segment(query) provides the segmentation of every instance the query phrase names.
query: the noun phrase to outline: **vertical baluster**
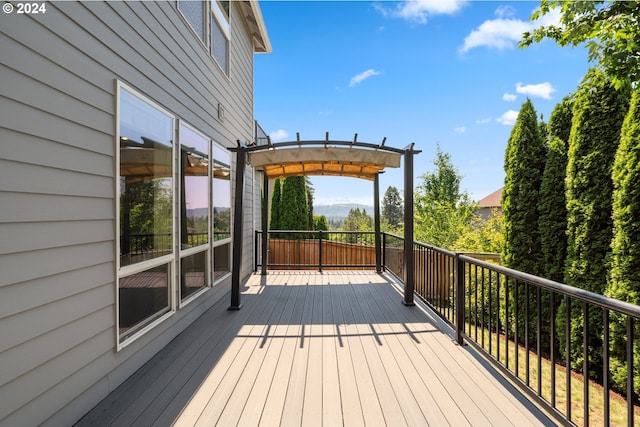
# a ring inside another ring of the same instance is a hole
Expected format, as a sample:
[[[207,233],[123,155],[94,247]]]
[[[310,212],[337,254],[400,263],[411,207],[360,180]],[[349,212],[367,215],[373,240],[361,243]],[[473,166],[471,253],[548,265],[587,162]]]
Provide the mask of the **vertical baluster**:
[[[588,368],[589,360],[588,333],[589,335],[588,309],[588,305],[586,301],[583,304],[583,395],[584,427],[589,427],[589,372]]]
[[[566,411],[567,419],[571,422],[571,405],[572,407],[571,398],[571,317],[570,313],[571,309],[571,299],[567,294],[565,297],[565,355],[566,377]]]
[[[603,398],[604,406],[603,410],[604,414],[604,426],[609,427],[610,423],[610,411],[609,388],[609,342],[610,338],[609,325],[609,310],[603,307]]]
[[[541,343],[541,298],[542,292],[539,284],[536,288],[536,309],[537,317],[536,338],[537,360],[537,391],[539,396],[543,395],[542,394],[542,365],[541,352],[542,348]]]
[[[633,354],[634,328],[634,321],[631,316],[627,315],[626,330],[627,339],[626,348],[627,370],[627,420],[630,427],[634,425],[634,418],[633,395],[634,391],[633,376],[634,371]]]
[[[556,359],[555,355],[556,351],[556,346],[555,339],[556,341],[555,324],[555,292],[551,291],[550,298],[550,346],[551,368],[551,404],[554,409],[556,406]]]
[[[527,386],[531,385],[530,384],[530,342],[529,337],[530,333],[529,328],[530,312],[529,289],[529,283],[525,281],[525,315],[524,324],[525,346],[525,381]]]

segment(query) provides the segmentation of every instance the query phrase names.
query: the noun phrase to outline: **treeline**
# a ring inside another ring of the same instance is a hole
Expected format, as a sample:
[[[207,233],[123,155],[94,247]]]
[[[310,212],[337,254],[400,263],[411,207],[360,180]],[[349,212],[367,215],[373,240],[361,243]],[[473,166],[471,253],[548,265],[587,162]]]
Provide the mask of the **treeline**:
[[[636,304],[640,303],[640,119],[638,114],[639,88],[632,89],[631,85],[617,84],[601,69],[593,69],[588,72],[576,93],[567,97],[554,109],[548,124],[539,123],[533,104],[529,99],[523,104],[507,145],[505,157],[505,183],[502,202],[505,221],[504,246],[502,253],[502,263],[511,268],[544,277],[576,287]],[[603,346],[609,345],[613,386],[620,391],[626,388],[627,363],[625,351],[626,331],[622,316],[612,315],[609,343],[604,343],[601,310],[590,310],[586,317],[581,306],[574,303],[570,308],[570,343],[575,352],[570,357],[573,368],[582,372],[583,356],[581,352],[584,322],[588,327],[588,376],[602,382]],[[542,318],[548,319],[552,308],[556,310],[557,344],[565,342],[565,299],[551,308],[550,293],[542,294]],[[635,390],[640,389],[640,343],[634,342]],[[520,313],[519,335],[524,340],[524,322],[529,321],[529,331],[534,331],[537,320],[535,313],[527,319]],[[521,290],[518,308],[524,307],[525,292]],[[511,314],[515,317],[515,302],[511,295]],[[555,345],[563,352],[565,345]]]

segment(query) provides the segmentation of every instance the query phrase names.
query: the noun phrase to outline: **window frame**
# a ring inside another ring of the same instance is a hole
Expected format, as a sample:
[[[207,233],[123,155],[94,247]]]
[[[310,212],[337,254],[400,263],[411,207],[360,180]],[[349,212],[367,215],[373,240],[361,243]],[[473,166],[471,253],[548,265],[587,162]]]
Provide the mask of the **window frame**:
[[[211,288],[213,284],[213,260],[212,231],[213,220],[212,179],[213,164],[212,157],[213,153],[212,146],[212,140],[182,119],[178,119],[177,132],[178,136],[176,145],[182,150],[182,142],[181,138],[180,127],[184,126],[205,140],[207,144],[209,164],[206,178],[208,182],[207,191],[207,198],[208,218],[207,222],[208,242],[205,244],[185,249],[181,248],[179,243],[177,262],[180,264],[176,271],[176,288],[178,308],[183,308]],[[206,282],[205,286],[183,299],[181,296],[181,284],[179,283],[181,270],[181,265],[182,259],[205,251],[206,265],[206,270],[205,274]],[[182,221],[180,220],[181,206],[179,210],[175,216],[178,223],[178,235],[180,240],[182,236]],[[181,203],[183,189],[181,184],[182,180],[177,181],[179,199],[178,203]],[[178,165],[180,179],[182,173],[182,166],[180,160],[178,160]]]
[[[230,71],[230,67],[231,33],[231,8],[232,1],[229,1],[229,14],[227,15],[220,5],[220,0],[209,0],[210,17],[209,32],[209,52],[214,61],[223,72],[225,76],[229,77]],[[213,44],[211,38],[213,33],[212,26],[216,25],[219,27],[220,31],[226,39],[225,53],[226,67],[224,67],[219,62],[213,52]]]
[[[218,284],[230,276],[232,272],[233,262],[233,253],[232,249],[234,221],[233,208],[233,198],[231,185],[231,181],[233,176],[234,170],[232,163],[232,153],[225,147],[221,144],[214,141],[212,142],[211,159],[212,170],[211,175],[212,184],[211,187],[211,228],[212,232],[211,243],[211,274],[213,286]],[[229,237],[221,240],[215,240],[213,230],[214,226],[215,206],[213,194],[214,194],[213,175],[213,167],[216,161],[215,154],[216,147],[229,155],[229,203]],[[229,244],[229,271],[217,279],[215,277],[215,248]]]
[[[116,351],[118,352],[133,343],[196,299],[231,276],[233,265],[233,200],[232,185],[234,165],[232,152],[222,144],[217,142],[150,98],[140,91],[116,78],[115,83],[115,148],[115,182],[114,186],[115,202],[115,303]],[[123,89],[138,100],[158,111],[171,120],[171,194],[172,217],[171,222],[171,252],[157,257],[122,266],[121,261],[121,204],[120,200],[121,188],[121,123],[122,115],[121,106]],[[182,175],[182,144],[180,130],[182,125],[207,141],[209,164],[207,172],[208,186],[207,192],[208,224],[208,242],[191,248],[181,249],[181,223]],[[120,280],[129,276],[163,266],[167,267],[167,306],[136,324],[124,333],[120,334]],[[227,157],[219,162],[229,168],[229,237],[215,241],[213,229],[214,223],[214,167],[216,160],[215,153],[217,149],[223,152]],[[206,260],[206,278],[207,284],[181,300],[180,279],[183,258],[205,252]],[[215,274],[215,249],[224,245],[228,246],[228,271],[216,279]]]
[[[203,4],[202,13],[202,39],[200,36],[189,20],[189,19],[180,8],[180,2],[185,2],[188,0],[176,0],[176,8],[180,14],[182,18],[187,24],[189,28],[204,47],[208,48],[206,40],[209,38],[209,20],[210,22],[209,14],[210,16],[209,10],[207,6],[207,2],[202,0],[199,2]]]
[[[173,289],[175,289],[175,276],[176,268],[175,264],[176,252],[175,243],[176,217],[175,213],[176,195],[175,189],[176,183],[176,153],[175,148],[176,116],[140,92],[120,80],[116,80],[116,135],[115,178],[115,226],[116,242],[115,246],[116,274],[115,298],[116,302],[116,348],[118,352],[173,315],[177,309]],[[172,165],[172,208],[171,253],[125,266],[121,266],[120,219],[120,176],[121,101],[121,93],[123,89],[138,99],[170,118],[172,123],[171,135]],[[164,265],[168,266],[168,297],[167,312],[161,311],[151,316],[147,322],[143,322],[133,327],[130,333],[120,334],[120,279]]]

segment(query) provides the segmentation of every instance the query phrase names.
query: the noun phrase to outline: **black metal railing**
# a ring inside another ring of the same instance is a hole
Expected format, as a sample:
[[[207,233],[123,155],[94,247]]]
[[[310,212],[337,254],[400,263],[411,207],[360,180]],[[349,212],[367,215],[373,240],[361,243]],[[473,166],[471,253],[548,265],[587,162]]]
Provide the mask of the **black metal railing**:
[[[621,425],[634,426],[638,418],[639,383],[637,354],[640,341],[640,307],[634,305],[501,266],[497,257],[485,254],[467,254],[448,251],[431,245],[414,242],[414,293],[455,330],[458,343],[471,345],[523,390],[532,400],[546,408],[560,423],[568,425]],[[374,232],[348,232],[270,231],[268,268],[346,269],[354,267],[372,269],[375,265]],[[404,238],[382,232],[382,267],[404,282]],[[262,234],[259,230],[256,234],[256,270],[262,263],[259,251]],[[598,319],[595,323],[584,320],[578,328],[570,326],[577,313],[584,319]],[[613,382],[613,365],[616,375],[627,372],[620,390],[620,378]],[[286,258],[274,259],[276,253],[287,253]],[[343,255],[333,257],[326,255],[330,250]],[[581,344],[576,345],[576,333]]]

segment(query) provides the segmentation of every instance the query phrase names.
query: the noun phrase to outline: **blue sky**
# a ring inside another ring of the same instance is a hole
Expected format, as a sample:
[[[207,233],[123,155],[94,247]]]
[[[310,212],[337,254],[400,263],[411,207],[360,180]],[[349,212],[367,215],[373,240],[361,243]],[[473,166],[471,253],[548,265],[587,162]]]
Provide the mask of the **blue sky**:
[[[255,117],[274,141],[293,141],[299,131],[301,139],[323,139],[327,130],[333,140],[352,140],[356,132],[360,142],[378,143],[386,136],[386,145],[402,148],[413,142],[422,153],[415,157],[415,185],[419,183],[421,174],[432,171],[437,145],[450,155],[463,178],[461,187],[477,200],[502,187],[504,152],[517,112],[528,96],[546,122],[555,105],[576,89],[589,67],[585,48],[559,47],[549,40],[524,49],[516,47],[520,34],[533,26],[529,18],[539,2],[521,2],[429,0],[408,2],[322,1],[261,1],[261,8],[273,48],[273,53],[255,56]],[[373,198],[372,182],[350,178],[312,177],[316,205],[351,201],[371,205]],[[381,198],[388,186],[403,188],[403,169],[387,169],[380,179]],[[544,18],[557,21],[557,15]]]

